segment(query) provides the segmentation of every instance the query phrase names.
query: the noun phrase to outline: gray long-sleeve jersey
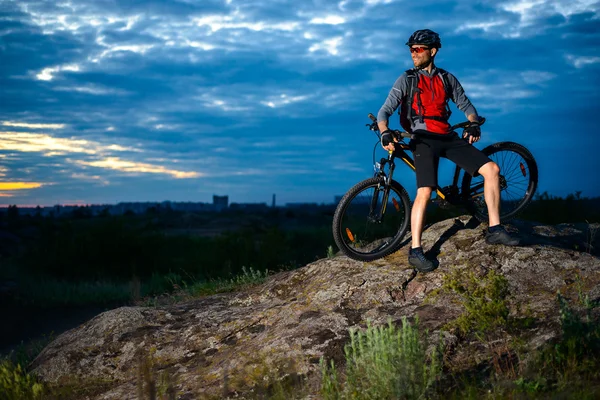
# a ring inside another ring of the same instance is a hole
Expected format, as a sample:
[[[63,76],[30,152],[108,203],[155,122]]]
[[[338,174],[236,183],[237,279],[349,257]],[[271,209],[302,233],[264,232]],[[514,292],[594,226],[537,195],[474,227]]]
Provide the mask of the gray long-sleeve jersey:
[[[448,87],[447,94],[444,89],[442,80],[438,70],[435,66],[430,74],[424,70],[417,70],[419,81],[419,88],[421,88],[421,98],[425,110],[424,115],[439,115],[439,109],[442,104],[445,106],[449,99],[453,101],[460,110],[464,112],[466,116],[473,114],[477,115],[477,111],[466,95],[461,85],[455,76],[449,73],[445,74]],[[389,121],[389,117],[401,106],[409,91],[410,87],[408,75],[405,71],[396,81],[391,89],[385,102],[378,112],[377,121]],[[420,130],[430,131],[434,133],[449,133],[450,126],[448,123],[426,119],[421,123],[418,118],[408,118],[408,110],[403,106],[400,111],[401,119],[410,120],[410,129],[403,124],[404,128],[413,132]],[[413,102],[413,109],[417,108],[416,93]]]

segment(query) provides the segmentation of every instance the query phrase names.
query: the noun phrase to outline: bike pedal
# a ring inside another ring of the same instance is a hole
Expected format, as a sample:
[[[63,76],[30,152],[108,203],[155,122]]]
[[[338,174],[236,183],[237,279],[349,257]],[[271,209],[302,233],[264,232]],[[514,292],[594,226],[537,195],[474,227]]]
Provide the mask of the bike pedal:
[[[452,204],[447,201],[443,200],[442,199],[439,203],[438,201],[438,206],[442,209],[449,209],[453,207]]]
[[[447,209],[451,207],[451,204],[447,201],[439,197],[437,197],[433,199],[432,198],[431,202],[439,207],[443,209]]]

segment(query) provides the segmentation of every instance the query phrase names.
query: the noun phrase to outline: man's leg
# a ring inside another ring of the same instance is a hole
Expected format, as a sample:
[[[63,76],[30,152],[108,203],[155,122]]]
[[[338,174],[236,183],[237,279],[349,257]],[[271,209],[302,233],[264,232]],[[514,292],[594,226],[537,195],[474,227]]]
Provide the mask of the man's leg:
[[[411,212],[411,224],[412,244],[408,258],[409,264],[421,272],[428,272],[435,269],[435,264],[430,260],[425,257],[421,244],[421,239],[424,223],[426,210],[432,191],[432,187],[419,187]]]
[[[489,226],[486,235],[486,243],[491,244],[518,245],[519,240],[511,236],[500,224],[500,192],[499,169],[496,163],[490,161],[482,166],[477,172],[484,177],[484,196],[488,211],[489,219]]]
[[[423,229],[427,205],[428,205],[432,191],[432,187],[422,187],[417,189],[417,194],[412,208],[411,215],[412,248],[417,248],[421,247],[421,237]]]
[[[484,195],[489,217],[489,226],[492,227],[500,224],[500,191],[499,168],[497,164],[491,161],[481,167],[477,172],[484,177]]]
[[[409,251],[408,262],[416,269],[421,272],[427,272],[432,271],[435,267],[434,263],[426,258],[421,247],[421,239],[427,206],[431,196],[432,188],[437,186],[437,171],[439,159],[437,152],[438,141],[420,139],[411,141],[411,149],[413,152],[415,163],[417,179],[417,194],[412,206],[411,217],[411,223],[412,245]]]
[[[446,157],[454,162],[466,171],[473,175],[477,173],[483,176],[484,180],[484,197],[488,211],[489,219],[489,225],[486,235],[486,243],[493,244],[518,245],[519,240],[510,236],[500,224],[500,192],[499,167],[484,154],[479,150],[463,140],[459,139],[453,142],[446,151]]]

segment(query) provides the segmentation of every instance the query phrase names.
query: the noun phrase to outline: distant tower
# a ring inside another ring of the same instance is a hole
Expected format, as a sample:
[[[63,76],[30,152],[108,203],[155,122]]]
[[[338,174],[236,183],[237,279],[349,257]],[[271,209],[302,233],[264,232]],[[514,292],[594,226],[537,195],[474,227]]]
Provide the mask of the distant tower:
[[[228,197],[227,195],[223,196],[213,195],[213,206],[217,211],[221,211],[227,208],[228,208]]]
[[[277,195],[273,194],[272,199],[272,207],[275,208],[276,206],[276,196]]]

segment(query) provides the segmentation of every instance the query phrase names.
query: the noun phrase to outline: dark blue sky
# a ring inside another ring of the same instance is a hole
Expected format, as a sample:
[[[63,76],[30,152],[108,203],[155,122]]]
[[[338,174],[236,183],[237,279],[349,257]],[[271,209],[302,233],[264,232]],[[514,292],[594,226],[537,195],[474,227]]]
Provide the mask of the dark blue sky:
[[[443,46],[435,62],[458,77],[479,113],[488,118],[479,147],[498,141],[512,140],[528,146],[538,161],[540,171],[539,190],[562,196],[581,189],[584,196],[600,196],[598,150],[600,143],[600,2],[587,0],[394,1],[390,0],[294,1],[233,0],[219,1],[60,1],[0,0],[0,204],[114,203],[122,201],[212,201],[212,194],[229,195],[232,202],[269,202],[274,192],[279,202],[330,202],[358,181],[371,176],[374,135],[365,128],[368,112],[376,114],[397,77],[412,64],[405,42],[414,29],[430,28],[441,34]],[[414,174],[402,167],[395,176],[414,196]],[[450,180],[450,163],[442,163],[441,181]],[[463,114],[454,108],[452,123],[462,122]],[[391,127],[400,128],[396,116]]]

